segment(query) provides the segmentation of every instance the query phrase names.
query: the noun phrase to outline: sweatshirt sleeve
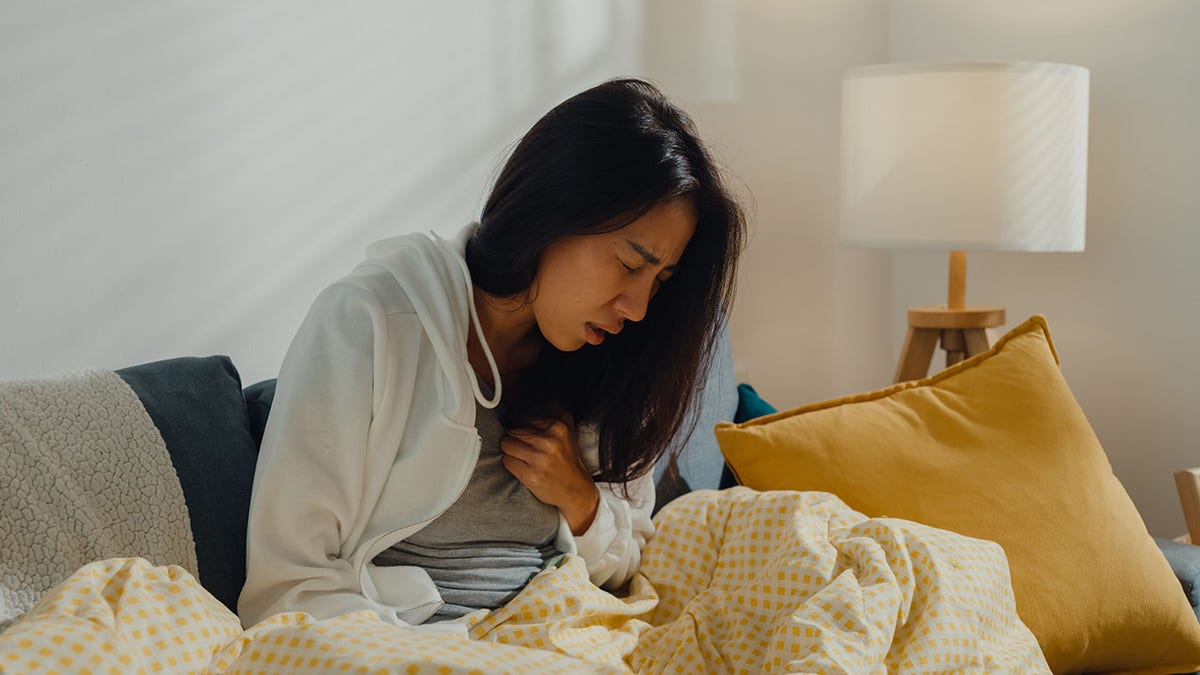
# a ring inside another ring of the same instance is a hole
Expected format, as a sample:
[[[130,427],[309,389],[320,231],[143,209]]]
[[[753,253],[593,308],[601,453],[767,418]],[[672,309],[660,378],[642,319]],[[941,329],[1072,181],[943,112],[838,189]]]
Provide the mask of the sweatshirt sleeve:
[[[564,551],[572,549],[585,561],[591,581],[602,588],[613,591],[626,583],[638,570],[643,549],[654,533],[654,526],[650,518],[656,498],[652,470],[628,483],[628,499],[624,495],[621,483],[596,482],[601,497],[596,514],[589,528],[579,536],[573,535],[565,517],[560,513],[559,518],[558,549]],[[596,456],[598,436],[594,433],[580,433],[581,450],[586,462]]]
[[[344,548],[350,536],[358,536],[369,514],[363,512],[381,492],[383,477],[366,470],[375,391],[389,371],[386,358],[414,358],[419,348],[420,324],[414,315],[414,335],[388,337],[389,323],[377,299],[365,289],[338,281],[319,293],[285,354],[257,461],[248,520],[246,581],[238,601],[239,616],[246,628],[280,611],[305,611],[320,620],[359,610],[372,610],[386,622],[410,628],[395,610],[363,595],[354,562]],[[392,414],[405,415],[411,402],[413,382],[389,383],[406,394]],[[390,345],[399,352],[390,354],[384,347]]]

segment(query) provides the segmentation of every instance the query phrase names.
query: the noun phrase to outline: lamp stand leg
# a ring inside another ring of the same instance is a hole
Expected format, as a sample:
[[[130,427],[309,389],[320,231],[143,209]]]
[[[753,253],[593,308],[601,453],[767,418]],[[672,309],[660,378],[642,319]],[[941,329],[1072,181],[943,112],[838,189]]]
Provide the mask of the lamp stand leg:
[[[966,350],[965,342],[963,336],[963,331],[959,329],[943,329],[941,332],[941,345],[946,353],[946,367],[952,366],[963,360]]]
[[[933,354],[939,343],[946,352],[946,365],[949,367],[989,349],[988,328],[1003,325],[1006,313],[1003,307],[989,306],[967,307],[960,309],[941,307],[911,307],[908,312],[909,328],[894,377],[894,383],[925,378],[931,365]]]
[[[1005,320],[1005,308],[996,306],[968,307],[965,303],[966,269],[966,251],[950,251],[948,302],[946,306],[910,308],[908,312],[909,329],[894,378],[894,383],[925,378],[934,352],[939,340],[946,353],[946,368],[989,349],[986,329],[1002,325]]]
[[[913,327],[910,325],[906,338],[895,375],[894,382],[899,382],[923,378],[927,373],[942,330]]]
[[[966,329],[962,331],[966,349],[966,356],[969,358],[985,351],[989,348],[989,339],[987,335],[986,329],[978,328]]]

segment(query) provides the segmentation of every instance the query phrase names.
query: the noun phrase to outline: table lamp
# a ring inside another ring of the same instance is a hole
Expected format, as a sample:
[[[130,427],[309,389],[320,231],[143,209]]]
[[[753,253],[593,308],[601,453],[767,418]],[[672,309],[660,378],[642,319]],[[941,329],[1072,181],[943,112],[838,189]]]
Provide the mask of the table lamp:
[[[986,329],[1006,323],[1003,306],[968,306],[965,301],[967,250],[1036,251],[1083,251],[1085,235],[1089,72],[1081,66],[1057,63],[987,61],[883,64],[850,69],[843,78],[840,183],[840,240],[844,245],[904,249],[950,250],[949,296],[947,305],[909,308],[908,332],[893,381],[898,382],[925,377],[938,341],[946,352],[946,367],[989,348]]]

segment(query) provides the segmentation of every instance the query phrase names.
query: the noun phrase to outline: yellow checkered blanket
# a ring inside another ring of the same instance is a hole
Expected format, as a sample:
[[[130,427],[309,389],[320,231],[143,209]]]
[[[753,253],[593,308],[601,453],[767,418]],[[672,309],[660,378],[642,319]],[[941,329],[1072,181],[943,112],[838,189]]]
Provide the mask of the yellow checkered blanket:
[[[540,572],[512,601],[497,611],[479,610],[459,619],[469,624],[470,637],[404,630],[384,623],[368,611],[320,621],[300,612],[278,614],[243,631],[237,619],[179,566],[154,566],[142,558],[116,558],[88,564],[40,599],[34,608],[0,637],[0,668],[3,672],[118,673],[488,673],[717,673],[1050,672],[1035,639],[1016,614],[1006,557],[999,545],[899,519],[864,517],[827,492],[759,492],[740,487],[722,491],[700,490],[675,500],[654,517],[658,531],[644,552],[642,567],[619,598],[591,585],[581,558],[567,555],[561,566]]]

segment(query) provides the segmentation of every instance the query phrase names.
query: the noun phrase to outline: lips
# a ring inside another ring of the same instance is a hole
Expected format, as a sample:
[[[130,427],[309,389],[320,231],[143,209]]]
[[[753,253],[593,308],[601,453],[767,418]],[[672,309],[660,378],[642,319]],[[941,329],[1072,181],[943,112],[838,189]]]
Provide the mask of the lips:
[[[603,329],[589,322],[586,324],[587,330],[587,342],[594,345],[598,345],[603,342],[607,334]]]
[[[593,344],[598,344],[602,343],[607,335],[614,335],[621,332],[624,326],[623,321],[611,327],[592,322],[586,322],[585,324],[587,335],[586,341]]]

